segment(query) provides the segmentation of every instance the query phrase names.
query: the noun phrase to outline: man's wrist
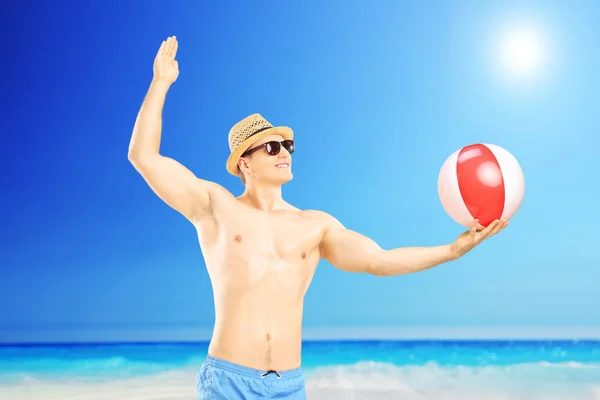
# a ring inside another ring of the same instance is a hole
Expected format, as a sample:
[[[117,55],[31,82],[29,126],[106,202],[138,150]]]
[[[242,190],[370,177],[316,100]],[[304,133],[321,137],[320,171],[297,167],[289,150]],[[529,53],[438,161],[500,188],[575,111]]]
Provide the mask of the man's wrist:
[[[170,87],[172,83],[164,78],[154,78],[151,82],[151,86],[166,90],[168,90]]]
[[[449,244],[444,246],[444,250],[446,254],[446,262],[454,261],[459,258],[455,255],[455,253],[453,247],[454,247],[453,244]]]

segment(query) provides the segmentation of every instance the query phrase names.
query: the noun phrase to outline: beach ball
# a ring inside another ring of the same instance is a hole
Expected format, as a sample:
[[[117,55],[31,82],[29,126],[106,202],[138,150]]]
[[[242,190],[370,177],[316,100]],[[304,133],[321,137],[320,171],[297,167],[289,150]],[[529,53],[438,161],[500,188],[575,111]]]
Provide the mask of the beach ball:
[[[474,219],[479,219],[479,223],[485,227],[498,218],[508,220],[514,216],[523,201],[525,189],[525,182],[523,172],[516,158],[506,150],[496,145],[488,144],[471,144],[460,149],[450,155],[442,165],[438,179],[438,194],[442,205],[447,214],[455,221],[464,226],[470,227]]]

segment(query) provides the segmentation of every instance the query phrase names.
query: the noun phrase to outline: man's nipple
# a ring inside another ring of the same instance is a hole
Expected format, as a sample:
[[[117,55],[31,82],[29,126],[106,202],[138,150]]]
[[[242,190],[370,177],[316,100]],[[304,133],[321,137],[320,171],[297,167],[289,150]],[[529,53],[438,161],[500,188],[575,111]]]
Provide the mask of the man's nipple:
[[[241,243],[242,239],[242,236],[238,234],[238,236],[237,234],[234,238],[235,242],[240,243]]]

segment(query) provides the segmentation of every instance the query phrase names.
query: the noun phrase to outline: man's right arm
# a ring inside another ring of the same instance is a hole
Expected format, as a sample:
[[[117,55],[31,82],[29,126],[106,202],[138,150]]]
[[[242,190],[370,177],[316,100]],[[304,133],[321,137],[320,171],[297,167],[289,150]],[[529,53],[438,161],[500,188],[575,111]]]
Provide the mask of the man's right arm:
[[[162,126],[162,111],[167,93],[171,83],[164,79],[157,79],[152,81],[145,99],[138,114],[131,139],[128,154],[128,159],[159,198],[193,222],[197,220],[210,212],[210,188],[212,183],[198,178],[187,168],[175,160],[160,154],[160,146]]]
[[[167,93],[172,83],[176,81],[179,74],[178,63],[175,59],[178,47],[178,42],[174,36],[162,42],[154,61],[154,77],[138,114],[134,127],[129,147],[128,158],[134,167],[142,176],[151,188],[165,203],[185,216],[190,222],[195,222],[211,213],[211,199],[215,196],[227,195],[233,197],[227,190],[218,184],[197,178],[191,171],[175,160],[160,154],[160,147],[162,127],[162,112]]]

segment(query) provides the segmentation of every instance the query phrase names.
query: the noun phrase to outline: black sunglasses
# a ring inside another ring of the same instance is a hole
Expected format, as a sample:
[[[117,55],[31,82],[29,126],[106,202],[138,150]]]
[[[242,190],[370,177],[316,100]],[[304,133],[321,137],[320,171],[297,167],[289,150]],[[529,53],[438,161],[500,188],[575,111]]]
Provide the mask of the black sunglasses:
[[[268,155],[274,156],[279,154],[281,150],[281,147],[285,148],[290,154],[294,154],[295,144],[293,140],[285,140],[281,142],[273,141],[267,142],[254,148],[250,149],[243,153],[241,157],[247,156],[251,154],[264,147]]]

